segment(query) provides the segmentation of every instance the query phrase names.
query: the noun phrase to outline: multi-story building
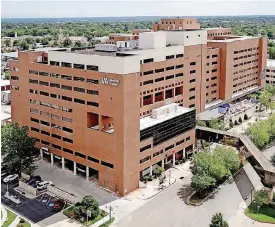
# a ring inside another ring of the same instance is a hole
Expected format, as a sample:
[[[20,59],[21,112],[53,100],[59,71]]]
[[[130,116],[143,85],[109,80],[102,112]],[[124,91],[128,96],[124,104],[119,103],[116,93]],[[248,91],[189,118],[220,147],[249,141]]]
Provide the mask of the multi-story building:
[[[265,72],[265,76],[266,84],[275,84],[275,60],[271,59],[268,59],[267,62],[266,70]]]
[[[74,174],[86,173],[87,178],[92,177],[97,178],[100,185],[118,193],[124,195],[138,188],[140,177],[151,174],[156,165],[165,166],[169,163],[174,164],[176,160],[189,155],[195,148],[195,121],[196,115],[218,101],[230,99],[249,88],[256,88],[262,85],[260,74],[265,64],[264,57],[266,53],[266,38],[259,38],[218,36],[208,41],[208,30],[199,29],[199,24],[193,19],[184,19],[174,20],[165,19],[154,29],[159,31],[139,33],[138,48],[118,48],[113,44],[97,45],[94,49],[74,48],[51,50],[47,52],[20,52],[18,60],[12,63],[12,120],[22,125],[29,125],[30,135],[36,138],[43,157],[49,159],[52,163],[60,163],[61,167],[73,169]],[[244,84],[235,86],[234,79],[244,74],[252,74],[241,80]]]

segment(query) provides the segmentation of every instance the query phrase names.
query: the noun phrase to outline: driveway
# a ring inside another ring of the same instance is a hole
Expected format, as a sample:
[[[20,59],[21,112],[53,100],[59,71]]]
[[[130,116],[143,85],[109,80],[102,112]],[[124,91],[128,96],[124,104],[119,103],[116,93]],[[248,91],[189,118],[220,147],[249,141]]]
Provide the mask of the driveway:
[[[45,161],[39,161],[38,165],[38,169],[35,171],[34,175],[41,175],[42,179],[47,181],[51,181],[59,188],[70,193],[72,193],[79,198],[83,198],[84,196],[91,195],[95,197],[98,201],[100,206],[118,199],[118,197],[111,193],[110,193],[99,187],[94,183],[88,181],[82,177],[73,175],[69,170],[63,170],[56,166],[52,166]]]
[[[243,201],[235,182],[222,186],[218,193],[214,195],[214,197],[207,201],[201,206],[195,207],[186,205],[183,199],[184,190],[183,189],[183,183],[185,184],[190,182],[190,176],[189,179],[185,178],[184,181],[179,180],[172,186],[132,213],[125,217],[115,225],[119,227],[138,227],[142,226],[159,227],[208,227],[213,214],[219,212],[223,213],[226,220],[229,220],[239,208],[239,204]]]

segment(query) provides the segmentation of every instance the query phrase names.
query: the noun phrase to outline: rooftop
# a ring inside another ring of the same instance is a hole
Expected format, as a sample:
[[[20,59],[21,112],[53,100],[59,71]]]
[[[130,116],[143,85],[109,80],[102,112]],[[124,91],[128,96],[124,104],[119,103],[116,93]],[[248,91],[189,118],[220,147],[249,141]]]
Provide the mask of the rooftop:
[[[271,59],[267,59],[267,67],[275,67],[275,60]]]
[[[229,43],[230,42],[239,41],[253,39],[257,39],[258,37],[242,36],[237,36],[231,35],[233,36],[228,35],[224,36],[224,35],[220,36],[217,36],[216,39],[210,40],[207,41],[210,42],[214,42],[212,43],[219,42],[225,42]]]
[[[140,130],[144,130],[145,129],[163,122],[181,115],[190,111],[192,111],[192,109],[184,107],[178,106],[177,105],[177,110],[174,112],[167,114],[162,117],[158,118],[153,118],[152,116],[148,116],[140,119]],[[173,104],[174,106],[174,103],[155,109],[157,110],[162,108],[163,109],[164,107],[168,107]]]
[[[4,86],[10,85],[10,80],[2,80],[0,81],[1,87]]]

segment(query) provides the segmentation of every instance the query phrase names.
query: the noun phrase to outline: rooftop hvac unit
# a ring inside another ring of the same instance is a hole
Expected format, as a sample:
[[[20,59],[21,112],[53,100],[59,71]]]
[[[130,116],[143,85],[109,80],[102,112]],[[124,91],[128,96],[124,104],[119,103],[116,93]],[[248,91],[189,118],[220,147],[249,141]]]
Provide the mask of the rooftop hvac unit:
[[[97,51],[112,52],[116,52],[117,50],[117,46],[114,44],[96,44],[95,46],[95,50]]]
[[[174,113],[177,112],[178,106],[179,105],[175,103],[171,103],[171,104],[163,106],[159,108],[155,109],[152,110],[152,113],[151,117],[157,119],[161,118]]]

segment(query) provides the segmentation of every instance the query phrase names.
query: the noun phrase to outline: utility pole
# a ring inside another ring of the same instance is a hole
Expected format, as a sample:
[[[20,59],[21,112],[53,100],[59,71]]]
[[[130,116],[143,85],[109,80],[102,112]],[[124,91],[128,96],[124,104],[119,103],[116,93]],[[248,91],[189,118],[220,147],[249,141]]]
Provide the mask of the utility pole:
[[[171,183],[171,169],[169,169],[169,186]]]
[[[113,207],[109,206],[109,217],[111,223],[111,216],[112,208]]]

